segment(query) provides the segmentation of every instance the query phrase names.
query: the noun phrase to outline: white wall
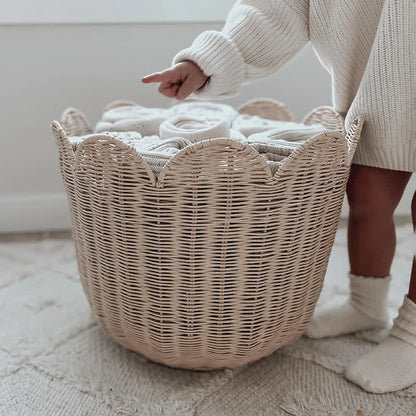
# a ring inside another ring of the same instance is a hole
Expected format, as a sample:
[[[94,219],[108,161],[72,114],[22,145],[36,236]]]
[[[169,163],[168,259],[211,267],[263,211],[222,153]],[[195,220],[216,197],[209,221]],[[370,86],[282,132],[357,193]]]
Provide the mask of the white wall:
[[[1,83],[0,120],[2,133],[0,159],[0,232],[62,229],[69,228],[69,216],[63,187],[58,168],[58,155],[50,129],[51,120],[59,119],[65,107],[72,106],[85,112],[91,123],[95,123],[105,105],[115,99],[128,99],[147,106],[169,106],[171,101],[157,92],[157,85],[143,85],[139,77],[169,66],[172,58],[178,50],[189,45],[197,34],[206,29],[221,29],[222,23],[165,23],[160,24],[46,25],[0,25],[0,48],[1,54],[0,77]],[[307,47],[304,51],[277,73],[268,78],[245,87],[239,96],[224,102],[236,105],[254,97],[272,97],[288,104],[299,120],[315,106],[331,104],[331,95],[329,77],[315,57],[311,48]],[[410,200],[403,202],[403,213],[409,212]]]
[[[19,0],[7,1],[3,0],[0,4],[0,23],[10,24],[45,23],[114,23],[169,22],[215,22],[224,21],[235,0],[206,0],[202,1],[188,0],[116,0],[35,0]]]

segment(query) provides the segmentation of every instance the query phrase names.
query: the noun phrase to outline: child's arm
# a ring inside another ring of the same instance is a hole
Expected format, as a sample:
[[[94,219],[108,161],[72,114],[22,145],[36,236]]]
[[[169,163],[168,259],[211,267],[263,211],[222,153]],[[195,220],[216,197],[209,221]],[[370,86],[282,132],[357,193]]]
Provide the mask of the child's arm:
[[[221,32],[211,30],[201,33],[194,41],[190,47],[181,51],[173,58],[172,67],[157,74],[166,76],[166,72],[174,70],[170,75],[176,77],[176,83],[171,79],[142,78],[144,82],[171,82],[165,86],[171,85],[170,93],[177,92],[173,96],[181,95],[181,100],[191,89],[194,95],[202,98],[217,99],[232,97],[238,93],[242,85],[256,79],[268,76],[278,69],[305,46],[309,40],[308,20],[309,16],[309,0],[240,0],[235,3],[228,16],[224,27]],[[183,61],[193,62],[196,66],[189,69],[189,74],[199,78],[199,82],[193,84],[185,78],[178,78],[178,72],[175,68],[183,69],[180,65]]]

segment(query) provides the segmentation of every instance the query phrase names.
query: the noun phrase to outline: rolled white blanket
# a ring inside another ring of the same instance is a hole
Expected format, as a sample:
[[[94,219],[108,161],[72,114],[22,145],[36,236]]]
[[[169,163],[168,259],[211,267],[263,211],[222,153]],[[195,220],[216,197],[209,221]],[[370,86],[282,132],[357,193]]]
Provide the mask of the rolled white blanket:
[[[160,108],[148,108],[138,105],[126,105],[124,106],[112,108],[104,112],[101,118],[96,125],[95,130],[98,133],[106,131],[117,131],[121,132],[132,131],[138,132],[144,136],[159,134],[160,124],[168,118],[168,109]]]
[[[165,139],[179,137],[185,138],[193,142],[197,142],[206,139],[222,137],[230,138],[230,128],[228,122],[224,120],[214,119],[208,119],[203,117],[189,116],[178,116],[160,123],[160,138]]]
[[[189,102],[182,102],[177,104],[173,106],[169,109],[169,118],[181,115],[187,116],[191,116],[204,117],[211,119],[215,119],[226,120],[230,127],[238,115],[239,113],[230,105],[212,102],[194,101]]]
[[[254,116],[245,114],[240,114],[234,121],[231,128],[238,130],[242,133],[247,137],[254,134],[274,129],[280,129],[282,130],[287,129],[300,128],[304,126],[304,124],[291,122],[287,121],[279,121],[266,119],[258,116]]]

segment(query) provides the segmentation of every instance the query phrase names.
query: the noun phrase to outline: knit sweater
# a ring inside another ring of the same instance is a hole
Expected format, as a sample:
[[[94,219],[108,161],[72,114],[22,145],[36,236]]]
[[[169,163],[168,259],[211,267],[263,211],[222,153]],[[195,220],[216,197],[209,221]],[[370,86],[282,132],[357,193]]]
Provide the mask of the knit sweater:
[[[203,87],[193,93],[190,97],[202,99],[222,99],[236,96],[243,85],[274,73],[310,42],[320,61],[332,76],[332,106],[344,116],[347,129],[358,115],[364,117],[365,122],[361,138],[352,163],[396,170],[416,172],[416,52],[416,0],[239,0],[234,4],[221,31],[210,30],[200,34],[189,47],[177,53],[173,60],[173,64],[186,60],[194,61],[209,78]]]

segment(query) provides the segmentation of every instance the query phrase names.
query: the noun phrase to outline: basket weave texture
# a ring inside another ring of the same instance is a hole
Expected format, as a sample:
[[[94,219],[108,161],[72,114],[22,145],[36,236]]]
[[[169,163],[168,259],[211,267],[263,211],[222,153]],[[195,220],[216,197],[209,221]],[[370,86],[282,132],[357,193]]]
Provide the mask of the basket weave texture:
[[[147,164],[133,148],[108,135],[93,134],[74,151],[67,137],[93,133],[81,112],[71,109],[65,112],[60,123],[54,121],[51,126],[59,148],[60,166],[68,197],[81,282],[91,308],[100,326],[114,341],[155,361],[173,367],[198,370],[234,368],[262,358],[301,336],[311,317],[321,291],[339,219],[351,162],[363,124],[363,119],[356,119],[346,135],[341,116],[329,107],[319,107],[304,118],[305,124],[321,123],[334,130],[313,137],[287,157],[273,177],[266,162],[252,146],[226,138],[205,140],[182,149],[168,162],[157,179]],[[264,115],[265,102],[261,99],[258,112]],[[250,101],[248,106],[252,115],[255,102]]]

